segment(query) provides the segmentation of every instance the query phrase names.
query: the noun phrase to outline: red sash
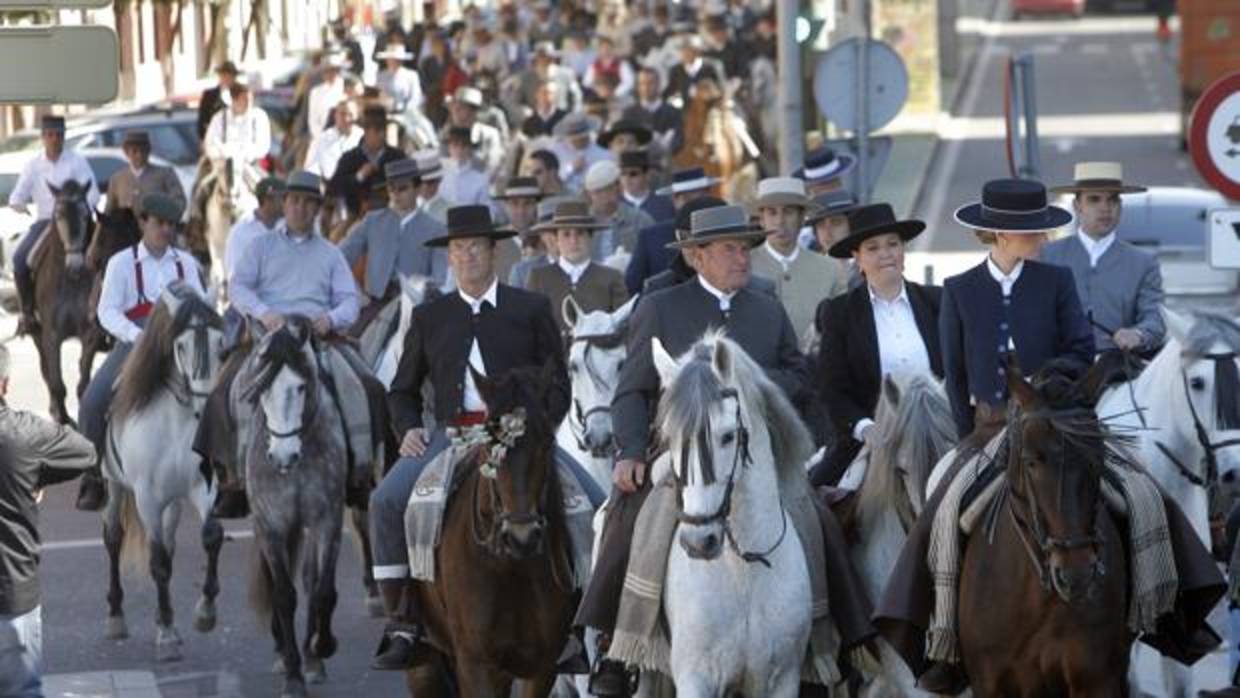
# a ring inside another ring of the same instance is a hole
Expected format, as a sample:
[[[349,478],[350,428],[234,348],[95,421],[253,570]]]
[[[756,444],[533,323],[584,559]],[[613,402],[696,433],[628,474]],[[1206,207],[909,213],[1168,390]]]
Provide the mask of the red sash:
[[[154,303],[146,298],[143,273],[138,253],[138,246],[134,244],[132,248],[135,277],[139,303],[125,312],[125,316],[131,321],[136,322],[149,316],[154,307]],[[179,280],[184,281],[184,269],[178,255],[174,260]]]

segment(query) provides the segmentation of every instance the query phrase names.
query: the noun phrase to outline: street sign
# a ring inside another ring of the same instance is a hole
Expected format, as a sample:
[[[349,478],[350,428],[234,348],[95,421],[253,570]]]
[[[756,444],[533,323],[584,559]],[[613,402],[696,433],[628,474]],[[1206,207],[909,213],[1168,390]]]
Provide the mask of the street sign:
[[[1208,242],[1208,258],[1211,266],[1218,269],[1240,269],[1240,208],[1214,210],[1210,212],[1210,232]]]
[[[866,191],[873,191],[882,172],[890,157],[893,144],[893,139],[889,136],[876,136],[868,139],[866,143],[869,167],[866,172]],[[854,139],[829,139],[823,144],[838,154],[846,154],[857,157],[858,153],[857,144]],[[862,190],[861,184],[858,180],[860,173],[858,168],[853,168],[844,178],[845,188],[849,191],[855,193]]]
[[[119,87],[119,52],[116,33],[111,29],[103,26],[38,26],[0,29],[0,103],[33,104],[102,104],[115,100]],[[69,3],[57,0],[57,5],[62,7]]]
[[[1240,71],[1221,78],[1204,91],[1194,107],[1189,124],[1188,143],[1193,162],[1201,176],[1212,186],[1229,199],[1240,200]]]
[[[813,85],[815,100],[823,115],[839,128],[856,132],[861,119],[858,115],[859,75],[858,64],[862,40],[858,38],[851,38],[838,43],[824,54],[816,66]],[[866,133],[880,129],[897,116],[907,100],[909,87],[908,72],[901,57],[886,43],[872,39],[868,42],[869,64],[869,76],[867,87],[869,98],[869,122]]]

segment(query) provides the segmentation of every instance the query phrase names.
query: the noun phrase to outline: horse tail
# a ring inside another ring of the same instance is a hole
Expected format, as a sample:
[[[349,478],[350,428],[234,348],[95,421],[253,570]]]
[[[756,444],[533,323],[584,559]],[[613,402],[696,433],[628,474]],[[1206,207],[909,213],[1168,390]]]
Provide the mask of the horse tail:
[[[121,491],[120,518],[123,534],[121,549],[121,566],[127,574],[137,573],[147,568],[149,561],[149,550],[147,533],[139,514],[134,496],[127,488],[115,488],[113,492]]]
[[[261,550],[259,545],[253,545],[252,552],[251,571],[249,589],[249,602],[252,608],[262,621],[269,621],[272,613],[272,591],[273,583],[267,560]]]

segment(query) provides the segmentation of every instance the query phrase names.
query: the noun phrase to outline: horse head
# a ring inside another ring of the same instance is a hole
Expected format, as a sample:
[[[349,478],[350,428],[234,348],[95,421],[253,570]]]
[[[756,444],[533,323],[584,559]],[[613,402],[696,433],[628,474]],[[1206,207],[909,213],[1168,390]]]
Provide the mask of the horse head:
[[[1232,318],[1222,314],[1198,312],[1191,319],[1171,311],[1164,311],[1169,336],[1179,351],[1179,384],[1171,397],[1175,404],[1171,412],[1183,422],[1178,430],[1195,442],[1202,455],[1201,464],[1205,469],[1198,474],[1207,485],[1225,477],[1227,485],[1234,485],[1240,470],[1240,325]]]
[[[611,404],[617,386],[619,374],[627,354],[625,343],[627,322],[636,300],[632,299],[612,313],[597,311],[585,313],[570,295],[564,299],[561,310],[566,323],[571,328],[568,364],[573,400],[572,409],[568,417],[572,434],[580,450],[596,458],[610,457],[616,450],[611,411]]]
[[[1101,573],[1102,517],[1108,516],[1101,492],[1101,479],[1107,452],[1107,434],[1086,398],[1079,379],[1066,364],[1052,361],[1037,374],[1033,383],[1027,382],[1013,361],[1006,368],[1007,383],[1012,400],[1009,405],[1007,482],[1011,494],[1010,505],[1016,530],[1037,565],[1044,584],[1050,584],[1064,602],[1078,606],[1091,599]]]
[[[65,268],[75,272],[83,268],[90,239],[90,224],[92,220],[92,211],[87,199],[90,183],[81,184],[71,179],[66,181],[58,188],[49,182],[48,186],[55,198],[52,221],[65,251]]]
[[[266,335],[259,343],[251,370],[244,385],[243,399],[258,403],[263,414],[268,440],[267,457],[281,474],[286,474],[301,460],[304,441],[303,436],[314,426],[320,401],[317,365],[311,341],[312,334],[309,319],[293,315],[280,329]]]
[[[203,414],[207,399],[219,374],[223,341],[223,323],[219,314],[189,285],[179,280],[168,284],[160,298],[160,303],[165,309],[164,320],[153,314],[151,330],[166,332],[171,338],[173,360],[179,384],[183,387],[196,419]]]
[[[484,487],[490,489],[490,515],[494,524],[490,540],[494,551],[516,560],[522,560],[540,554],[544,548],[549,523],[562,517],[562,504],[554,458],[554,429],[568,409],[561,387],[556,385],[557,363],[550,358],[544,366],[515,369],[493,380],[470,369],[490,418],[482,428],[484,445],[475,495]]]

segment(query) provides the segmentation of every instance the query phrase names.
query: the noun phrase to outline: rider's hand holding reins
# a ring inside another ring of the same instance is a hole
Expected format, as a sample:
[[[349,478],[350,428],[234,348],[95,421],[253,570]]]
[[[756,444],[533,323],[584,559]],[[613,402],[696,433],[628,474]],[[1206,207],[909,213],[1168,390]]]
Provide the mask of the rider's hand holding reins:
[[[313,328],[316,334],[321,337],[327,336],[331,331],[331,319],[325,314],[317,318],[313,322]]]
[[[1118,348],[1125,351],[1131,351],[1139,349],[1144,345],[1144,336],[1140,330],[1133,328],[1121,328],[1114,333],[1113,340]]]
[[[274,312],[269,312],[262,315],[259,319],[268,332],[273,332],[278,330],[284,325],[285,321],[283,316]]]
[[[427,448],[426,430],[422,428],[414,428],[407,431],[404,436],[399,451],[401,457],[421,457]]]
[[[613,484],[623,492],[631,494],[637,491],[645,482],[647,464],[638,460],[626,459],[617,462],[613,472]]]

